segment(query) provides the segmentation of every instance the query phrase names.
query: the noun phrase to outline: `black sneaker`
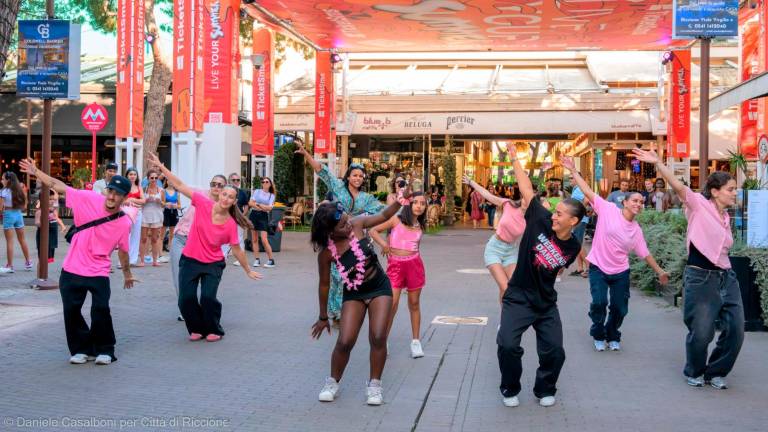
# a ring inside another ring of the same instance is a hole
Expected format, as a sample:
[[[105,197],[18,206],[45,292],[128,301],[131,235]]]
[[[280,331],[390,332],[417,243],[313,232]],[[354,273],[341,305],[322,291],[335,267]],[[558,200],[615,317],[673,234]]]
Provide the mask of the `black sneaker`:
[[[177,317],[177,321],[181,322],[185,321],[183,317],[180,315],[178,316]]]
[[[275,267],[275,263],[274,259],[269,259],[267,263],[264,264],[265,269],[266,268],[270,268]]]

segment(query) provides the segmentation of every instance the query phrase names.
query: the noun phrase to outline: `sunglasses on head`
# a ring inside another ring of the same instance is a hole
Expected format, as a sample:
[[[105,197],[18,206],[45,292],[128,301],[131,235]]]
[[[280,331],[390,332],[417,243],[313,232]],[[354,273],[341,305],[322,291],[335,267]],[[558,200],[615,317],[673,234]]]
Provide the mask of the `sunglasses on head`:
[[[351,169],[359,169],[363,170],[364,168],[362,164],[356,163],[352,163],[350,166]]]
[[[223,188],[224,186],[225,185],[219,182],[210,182],[209,186],[212,188]]]
[[[339,221],[344,212],[344,208],[342,204],[339,202],[338,201],[336,207],[335,220],[338,221]]]

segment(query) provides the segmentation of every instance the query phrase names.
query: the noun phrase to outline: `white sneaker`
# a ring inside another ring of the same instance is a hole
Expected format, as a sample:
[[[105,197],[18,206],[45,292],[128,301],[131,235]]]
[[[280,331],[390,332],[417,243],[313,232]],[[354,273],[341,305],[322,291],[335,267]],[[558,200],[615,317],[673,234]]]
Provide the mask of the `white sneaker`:
[[[318,401],[329,402],[333,402],[339,390],[339,386],[335,379],[331,377],[327,377],[324,386],[319,394]]]
[[[709,380],[709,384],[714,388],[718,389],[719,390],[723,390],[728,388],[727,381],[722,377],[714,377]]]
[[[271,268],[275,267],[275,263],[274,259],[269,259],[267,263],[265,264],[264,265],[265,268]]]
[[[254,261],[252,266],[255,267],[259,267],[261,266],[260,259],[258,258],[255,260]]]
[[[383,402],[383,396],[381,382],[380,380],[371,380],[367,385],[367,391],[366,389],[367,399],[367,404],[373,406],[380,406]]]
[[[11,267],[0,267],[0,274],[7,274],[14,273],[14,269]]]
[[[157,261],[159,263],[166,263],[170,262],[170,257],[167,255],[162,255],[164,256],[160,256]]]
[[[594,340],[594,346],[596,351],[601,352],[605,351],[606,349],[606,342],[602,340]]]
[[[560,281],[562,280],[560,276],[556,277],[556,283],[562,282]]]
[[[388,341],[386,344],[387,356],[389,356],[390,350],[390,345]]]
[[[111,356],[102,354],[96,357],[95,362],[96,365],[107,365],[111,364],[112,360]]]
[[[504,397],[503,400],[503,404],[507,407],[515,407],[519,406],[519,400],[518,396],[514,396],[512,397]]]
[[[234,266],[241,266],[240,262],[238,261],[240,260],[235,260],[233,263]]]
[[[550,407],[554,405],[556,401],[555,397],[553,396],[548,396],[541,398],[539,402],[540,406],[545,407]]]
[[[32,261],[29,261],[25,262],[25,270],[28,271],[32,271],[34,268],[33,263]]]
[[[79,353],[74,355],[68,361],[72,364],[85,364],[89,359],[89,357],[85,354],[83,354]]]
[[[611,351],[620,351],[621,349],[620,342],[618,341],[612,341],[608,342],[608,349]]]
[[[410,348],[411,348],[411,354],[412,358],[419,358],[424,356],[424,353],[421,345],[419,340],[417,339],[413,339],[415,340],[412,340]]]

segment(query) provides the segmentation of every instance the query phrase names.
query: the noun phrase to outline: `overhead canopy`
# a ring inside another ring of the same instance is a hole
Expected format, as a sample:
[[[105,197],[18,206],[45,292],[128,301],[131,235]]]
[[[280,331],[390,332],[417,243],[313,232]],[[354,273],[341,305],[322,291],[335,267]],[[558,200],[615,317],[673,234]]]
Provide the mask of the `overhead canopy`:
[[[684,41],[672,41],[672,0],[623,0],[619,1],[575,0],[510,0],[501,2],[492,0],[327,0],[319,2],[303,0],[261,0],[246,6],[251,14],[265,22],[290,27],[320,48],[333,48],[348,52],[470,51],[620,50],[660,50],[676,45],[685,45]]]

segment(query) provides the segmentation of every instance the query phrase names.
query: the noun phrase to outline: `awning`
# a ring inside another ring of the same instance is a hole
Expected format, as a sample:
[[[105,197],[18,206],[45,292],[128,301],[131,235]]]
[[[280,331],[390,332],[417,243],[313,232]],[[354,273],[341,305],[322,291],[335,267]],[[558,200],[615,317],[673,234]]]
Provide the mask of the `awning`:
[[[710,100],[710,113],[716,113],[732,107],[734,107],[747,100],[768,96],[768,71],[764,73],[746,81],[718,95]]]

